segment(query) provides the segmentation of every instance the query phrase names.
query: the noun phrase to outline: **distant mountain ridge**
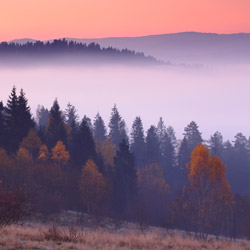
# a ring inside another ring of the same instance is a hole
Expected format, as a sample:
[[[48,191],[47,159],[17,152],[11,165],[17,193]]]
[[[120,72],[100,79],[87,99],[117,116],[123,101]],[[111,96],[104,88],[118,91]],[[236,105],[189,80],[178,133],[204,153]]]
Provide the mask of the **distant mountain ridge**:
[[[191,32],[181,32],[183,33],[178,33],[154,35],[135,37],[115,37],[91,39],[65,38],[66,40],[70,40],[88,44],[92,42],[95,42],[101,45],[101,47],[111,47],[119,49],[126,49],[142,52],[146,55],[149,55],[164,61],[170,61],[176,63],[180,63],[195,64],[199,63],[203,64],[226,63],[245,63],[250,64],[250,33],[223,34]],[[14,40],[11,42],[23,42],[22,38],[21,40]]]

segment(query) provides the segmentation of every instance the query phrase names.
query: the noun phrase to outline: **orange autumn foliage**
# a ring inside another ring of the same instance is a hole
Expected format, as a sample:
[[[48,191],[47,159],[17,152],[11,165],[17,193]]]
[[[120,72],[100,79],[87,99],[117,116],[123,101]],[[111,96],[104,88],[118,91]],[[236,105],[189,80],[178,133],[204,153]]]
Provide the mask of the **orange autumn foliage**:
[[[65,146],[61,140],[59,140],[56,145],[52,150],[52,159],[60,166],[61,164],[64,165],[67,163],[70,157],[68,150],[67,152]]]
[[[225,176],[226,168],[218,156],[211,157],[208,149],[203,144],[198,144],[192,153],[190,162],[187,164],[189,184],[188,186],[184,188],[183,197],[183,210],[189,210],[188,214],[193,216],[192,222],[195,228],[201,233],[209,232],[212,228],[219,231],[223,223],[224,218],[234,198],[231,192],[229,184]]]
[[[107,182],[103,176],[99,171],[97,166],[96,165],[93,160],[88,160],[85,166],[83,167],[82,172],[80,184],[79,189],[80,187],[81,197],[83,202],[86,207],[88,212],[94,213],[101,207],[107,203],[109,194],[109,186]]]

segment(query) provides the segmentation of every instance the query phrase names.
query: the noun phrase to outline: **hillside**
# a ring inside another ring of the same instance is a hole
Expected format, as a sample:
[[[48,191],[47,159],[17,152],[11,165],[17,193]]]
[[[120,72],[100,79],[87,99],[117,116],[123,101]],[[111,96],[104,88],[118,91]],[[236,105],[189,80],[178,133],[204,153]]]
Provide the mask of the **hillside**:
[[[68,65],[91,64],[104,64],[108,63],[125,64],[137,64],[141,65],[163,64],[161,62],[151,56],[146,56],[142,53],[136,52],[133,50],[112,48],[110,45],[105,48],[101,47],[98,43],[91,43],[87,44],[80,42],[72,41],[68,41],[65,39],[49,41],[45,42],[28,39],[22,39],[20,40],[16,40],[10,43],[4,42],[0,43],[0,65],[8,65],[12,64],[17,65],[24,65],[29,64],[33,65],[48,64],[55,66],[64,64]]]
[[[222,34],[208,33],[184,32],[183,33],[167,34],[136,37],[123,37],[96,39],[76,39],[70,38],[70,40],[75,40],[75,41],[88,43],[93,42],[98,42],[102,47],[111,46],[119,49],[126,48],[143,52],[147,55],[151,55],[161,60],[174,62],[175,63],[192,63],[213,64],[222,63],[233,64],[250,63],[250,34],[238,33],[240,34]]]
[[[62,225],[53,223],[29,222],[25,222],[20,225],[12,225],[0,228],[0,240],[1,250],[5,250],[9,249],[16,250],[22,249],[29,250],[33,249],[40,250],[48,249],[59,250],[66,250],[70,249],[74,250],[93,249],[105,249],[109,250],[116,249],[155,249],[159,250],[164,249],[184,250],[205,249],[210,249],[245,250],[250,248],[250,242],[243,240],[231,241],[225,238],[217,239],[213,237],[209,237],[205,239],[199,239],[187,233],[154,227],[148,227],[142,233],[137,224],[123,222],[118,229],[111,226],[113,224],[98,226],[92,225],[92,227],[76,224],[66,224]]]

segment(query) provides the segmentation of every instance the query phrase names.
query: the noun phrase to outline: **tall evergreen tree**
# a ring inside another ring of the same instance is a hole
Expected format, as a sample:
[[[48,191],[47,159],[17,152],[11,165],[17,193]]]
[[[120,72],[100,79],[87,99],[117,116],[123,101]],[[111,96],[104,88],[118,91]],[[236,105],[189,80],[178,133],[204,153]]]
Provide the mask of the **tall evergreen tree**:
[[[87,124],[91,132],[93,132],[93,128],[92,123],[90,118],[85,115],[84,115],[83,119]]]
[[[193,121],[188,125],[188,126],[184,128],[185,133],[184,134],[184,135],[186,138],[188,146],[189,154],[189,156],[198,143],[202,143],[203,141],[201,134],[198,128],[199,128],[197,124]]]
[[[106,139],[106,133],[107,133],[104,121],[103,120],[99,113],[98,112],[94,120],[94,124],[93,131],[94,137],[96,140],[103,141]]]
[[[30,108],[28,105],[28,101],[25,96],[25,94],[23,90],[20,91],[20,93],[19,98],[17,95],[15,86],[14,86],[7,102],[6,113],[6,119],[7,131],[8,141],[6,146],[9,151],[13,152],[17,150],[21,141],[28,133],[31,128],[34,128],[35,124],[32,118],[31,111],[30,113]]]
[[[40,128],[45,128],[47,124],[49,116],[49,110],[42,105],[38,105],[36,112],[36,118],[37,126],[40,130]]]
[[[30,108],[28,105],[28,101],[23,90],[24,89],[21,89],[20,94],[18,98],[17,105],[18,103],[18,116],[20,135],[20,140],[21,140],[27,135],[29,131],[35,127],[35,123],[32,117]]]
[[[131,139],[131,151],[134,155],[135,157],[135,164],[137,168],[140,167],[144,167],[145,163],[145,144],[144,131],[141,119],[140,117],[136,117],[134,121],[132,126]]]
[[[211,156],[216,155],[222,159],[223,159],[223,137],[221,133],[217,131],[218,132],[215,132],[213,136],[212,135],[209,141],[209,146]]]
[[[250,171],[249,164],[250,166],[249,157],[248,141],[246,138],[242,133],[238,133],[235,137],[234,145],[233,150],[233,157],[229,174],[229,178],[232,188],[233,191],[244,195],[249,194],[250,190],[250,186],[249,182],[250,176]]]
[[[161,143],[163,140],[164,135],[165,137],[166,131],[166,127],[162,118],[161,116],[157,125],[157,133],[158,139],[160,146],[161,149]]]
[[[72,105],[69,103],[68,102],[67,107],[65,112],[66,122],[66,123],[69,128],[74,128],[74,130],[77,126],[78,122],[78,118],[79,118],[77,114],[76,108]]]
[[[63,144],[67,146],[68,145],[67,140],[67,134],[65,126],[64,119],[62,112],[58,103],[57,99],[56,99],[53,104],[49,113],[49,118],[47,128],[47,133],[46,135],[47,139],[47,143],[49,147],[49,148],[53,148],[57,143],[60,139],[63,143]]]
[[[146,158],[147,164],[150,164],[154,162],[159,164],[160,162],[160,147],[158,138],[157,134],[157,130],[155,126],[152,125],[148,130],[147,132],[146,141]]]
[[[109,124],[110,132],[109,130],[109,135],[112,139],[113,144],[118,148],[119,144],[122,140],[126,140],[124,141],[128,142],[128,137],[126,131],[125,122],[120,115],[116,106],[115,104],[112,110],[111,116]]]
[[[133,198],[134,200],[137,190],[137,177],[135,167],[134,159],[134,155],[129,151],[129,146],[124,139],[120,144],[118,149],[114,160],[116,169],[116,172],[114,180],[114,204],[116,211],[120,214],[124,212],[128,209],[129,205],[132,206]]]
[[[71,159],[78,169],[81,170],[82,166],[90,159],[95,160],[96,158],[95,144],[94,141],[93,136],[88,124],[87,124],[86,120],[82,120],[78,131],[75,132],[72,136],[72,143],[70,149],[70,151]]]
[[[6,126],[5,122],[4,107],[2,101],[0,103],[0,149],[1,147],[5,148],[6,138]]]
[[[186,165],[189,161],[190,159],[189,146],[186,138],[185,136],[181,142],[179,149],[177,158],[178,166],[180,169],[185,170],[186,170]]]

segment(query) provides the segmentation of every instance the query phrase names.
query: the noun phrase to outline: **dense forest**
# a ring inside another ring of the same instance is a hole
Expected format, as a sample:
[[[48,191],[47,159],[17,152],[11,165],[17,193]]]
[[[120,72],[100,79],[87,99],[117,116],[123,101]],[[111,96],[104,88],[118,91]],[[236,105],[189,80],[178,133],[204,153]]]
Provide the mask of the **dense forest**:
[[[20,63],[24,64],[28,62],[23,59],[37,61],[57,59],[68,61],[72,64],[75,62],[79,63],[88,61],[89,64],[92,61],[103,61],[107,62],[111,61],[120,61],[126,63],[127,61],[136,63],[151,64],[164,64],[151,56],[146,56],[141,52],[136,52],[131,50],[125,49],[120,50],[112,47],[102,48],[99,44],[95,43],[86,44],[81,42],[69,41],[65,39],[60,39],[51,41],[44,42],[40,41],[32,42],[27,42],[23,44],[11,42],[12,43],[4,42],[0,42],[0,49],[1,61],[5,62],[17,62],[21,59]]]
[[[0,177],[1,181],[0,202],[0,224],[4,216],[9,217],[6,223],[15,219],[9,211],[20,211],[19,216],[26,213],[26,210],[42,214],[47,217],[63,209],[87,213],[100,217],[108,217],[118,220],[130,220],[145,225],[154,225],[191,231],[203,236],[210,234],[232,237],[250,237],[250,140],[238,132],[233,142],[224,141],[221,132],[215,132],[207,142],[202,136],[197,124],[193,121],[184,128],[183,138],[177,140],[173,127],[165,125],[163,119],[159,119],[157,126],[153,125],[145,132],[140,116],[135,118],[129,135],[124,119],[120,114],[116,105],[112,109],[108,127],[98,112],[93,121],[85,115],[81,120],[74,106],[69,103],[65,111],[61,110],[57,99],[49,109],[39,105],[35,117],[31,113],[27,97],[22,89],[19,94],[14,86],[6,104],[0,103]]]

